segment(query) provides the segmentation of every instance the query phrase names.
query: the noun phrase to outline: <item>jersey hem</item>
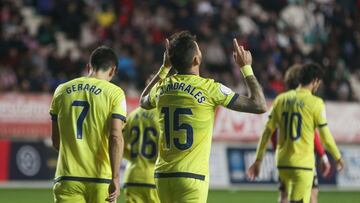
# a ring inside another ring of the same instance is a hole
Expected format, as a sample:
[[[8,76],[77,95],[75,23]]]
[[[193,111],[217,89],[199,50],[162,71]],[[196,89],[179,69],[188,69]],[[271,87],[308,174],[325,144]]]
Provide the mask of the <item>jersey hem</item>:
[[[126,117],[120,114],[114,114],[113,112],[112,117],[112,118],[116,118],[121,120],[125,122],[126,122]]]
[[[61,176],[54,179],[54,183],[56,183],[60,181],[75,181],[86,182],[101,183],[105,183],[110,184],[112,180],[111,179],[99,178],[82,177],[70,176]]]
[[[277,167],[280,171],[282,169],[297,170],[308,170],[313,171],[313,168],[303,167],[289,166],[279,166]]]
[[[51,119],[53,121],[57,121],[57,115],[52,113],[50,113]]]
[[[185,178],[191,178],[200,180],[204,181],[205,179],[205,175],[198,174],[186,172],[179,172],[165,173],[155,172],[154,178],[179,178],[177,177]]]
[[[155,184],[143,183],[127,182],[125,182],[123,187],[125,188],[130,187],[142,187],[151,188],[155,188],[156,190],[156,186]]]
[[[228,108],[231,107],[236,100],[239,96],[239,94],[235,93],[231,100],[230,101],[227,105],[226,107]]]

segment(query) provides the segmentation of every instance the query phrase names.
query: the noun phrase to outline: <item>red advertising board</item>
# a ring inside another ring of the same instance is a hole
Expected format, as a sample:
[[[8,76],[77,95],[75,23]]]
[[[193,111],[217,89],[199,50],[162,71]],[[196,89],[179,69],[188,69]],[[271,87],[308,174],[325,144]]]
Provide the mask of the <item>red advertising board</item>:
[[[0,138],[14,138],[19,137],[24,138],[45,138],[50,136],[51,127],[50,117],[48,112],[51,99],[51,95],[45,94],[18,94],[13,93],[9,94],[4,94],[0,96]],[[267,114],[256,115],[245,113],[240,113],[223,108],[218,108],[214,126],[214,140],[252,142],[257,141],[262,131],[267,118]],[[334,103],[330,102],[326,103],[328,122],[332,133],[337,141],[345,143],[351,143],[355,142],[360,143],[360,105],[357,103]],[[127,107],[129,113],[138,106],[139,97],[127,97]]]

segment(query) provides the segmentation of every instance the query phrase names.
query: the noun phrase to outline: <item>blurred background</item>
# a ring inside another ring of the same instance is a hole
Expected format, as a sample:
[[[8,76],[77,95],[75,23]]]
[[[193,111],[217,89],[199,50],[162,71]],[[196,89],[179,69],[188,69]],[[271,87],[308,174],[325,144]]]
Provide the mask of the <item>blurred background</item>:
[[[196,35],[203,54],[201,73],[203,77],[213,78],[227,85],[235,91],[246,93],[242,76],[232,59],[232,38],[237,38],[239,42],[252,52],[254,72],[261,84],[270,105],[273,98],[284,90],[283,76],[289,65],[311,61],[317,62],[326,68],[326,75],[318,94],[326,100],[327,114],[332,132],[342,151],[346,164],[345,172],[337,174],[334,170],[330,178],[320,178],[320,184],[335,191],[343,190],[354,191],[351,202],[360,202],[360,37],[360,0],[146,0],[1,0],[0,5],[0,202],[6,202],[1,199],[1,191],[13,192],[17,190],[3,188],[23,188],[30,179],[30,188],[35,186],[50,188],[56,164],[56,152],[50,148],[50,118],[48,110],[52,94],[58,85],[87,73],[85,68],[91,51],[99,45],[111,46],[119,56],[119,72],[113,82],[126,91],[129,111],[137,107],[139,95],[149,74],[157,71],[161,64],[164,47],[164,39],[177,31],[187,29]],[[272,150],[268,151],[262,174],[256,182],[249,182],[244,173],[254,159],[254,150],[267,116],[235,113],[219,107],[215,123],[213,150],[210,161],[211,179],[211,189],[251,189],[260,187],[276,191],[277,174]],[[210,191],[209,203],[214,197]]]

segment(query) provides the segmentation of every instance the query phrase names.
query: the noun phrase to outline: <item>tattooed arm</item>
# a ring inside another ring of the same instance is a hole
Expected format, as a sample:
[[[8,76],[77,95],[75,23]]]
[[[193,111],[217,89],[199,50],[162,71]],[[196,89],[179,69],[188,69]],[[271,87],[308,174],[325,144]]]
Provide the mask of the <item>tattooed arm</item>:
[[[253,74],[251,67],[252,61],[252,57],[250,51],[244,50],[243,46],[239,46],[235,38],[233,41],[235,50],[233,54],[235,62],[241,67],[241,71],[245,78],[245,84],[249,87],[250,93],[250,97],[242,96],[238,96],[233,104],[227,107],[233,110],[251,113],[262,113],[266,112],[266,101],[261,87],[256,78]]]

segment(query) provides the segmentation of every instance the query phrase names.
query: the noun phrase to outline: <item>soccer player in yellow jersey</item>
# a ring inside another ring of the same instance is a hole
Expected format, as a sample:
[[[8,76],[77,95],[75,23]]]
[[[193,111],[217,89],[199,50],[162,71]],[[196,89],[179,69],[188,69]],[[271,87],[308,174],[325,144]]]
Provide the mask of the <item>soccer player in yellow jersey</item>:
[[[321,144],[319,135],[316,131],[315,133],[314,146],[316,154],[321,158],[320,166],[323,171],[323,176],[326,177],[329,172],[331,167],[324,149]],[[290,67],[289,67],[285,74],[284,78],[284,82],[287,89],[296,89],[299,85],[298,79],[299,77],[299,73],[301,69],[302,66],[300,64],[296,64]],[[311,192],[310,201],[312,203],[317,203],[318,191],[318,180],[317,176],[316,167],[314,169],[314,175]],[[283,183],[280,180],[279,189],[279,203],[288,203],[288,197],[286,189]],[[272,136],[271,139],[274,150],[276,148],[277,131],[275,131]]]
[[[125,174],[125,188],[126,202],[131,203],[159,203],[160,201],[157,194],[154,176],[154,167],[158,152],[159,129],[158,116],[156,109],[146,110],[139,107],[129,115],[123,132],[125,144],[124,153],[125,158],[129,161],[127,164]]]
[[[237,42],[234,38],[234,59],[240,67],[250,91],[250,97],[240,96],[227,87],[213,80],[200,77],[199,72],[202,55],[194,36],[185,30],[170,36],[170,43],[167,39],[163,65],[143,92],[141,98],[141,106],[146,109],[156,108],[159,115],[160,130],[159,153],[155,168],[155,181],[157,186],[159,197],[162,203],[205,203],[207,199],[209,176],[209,160],[213,126],[216,107],[220,105],[238,111],[254,113],[264,113],[266,109],[265,99],[261,87],[253,74],[251,66],[252,61],[251,53],[238,46]],[[166,77],[171,67],[177,71],[176,75]]]
[[[329,130],[327,123],[324,103],[322,99],[313,95],[320,85],[323,74],[322,68],[316,64],[310,63],[302,66],[299,75],[300,86],[295,90],[290,90],[281,94],[274,100],[272,110],[257,148],[255,161],[248,171],[248,175],[253,179],[258,176],[260,171],[261,161],[266,150],[266,145],[275,130],[278,126],[279,132],[276,151],[277,167],[279,171],[279,179],[284,183],[288,196],[289,203],[301,202],[308,203],[310,199],[310,195],[314,172],[313,170],[315,162],[314,153],[314,134],[316,127],[319,130],[321,141],[330,152],[336,161],[338,170],[342,169],[344,165],[341,155]]]
[[[58,160],[55,177],[55,183],[53,188],[54,196],[55,203],[88,203],[115,202],[120,190],[119,181],[119,171],[123,150],[122,125],[126,118],[126,107],[125,96],[123,90],[117,86],[109,82],[116,73],[118,62],[117,56],[110,48],[104,47],[100,47],[92,52],[88,66],[89,74],[87,77],[81,77],[70,81],[59,86],[55,91],[50,109],[50,113],[52,117],[52,135],[53,145],[59,152]]]

